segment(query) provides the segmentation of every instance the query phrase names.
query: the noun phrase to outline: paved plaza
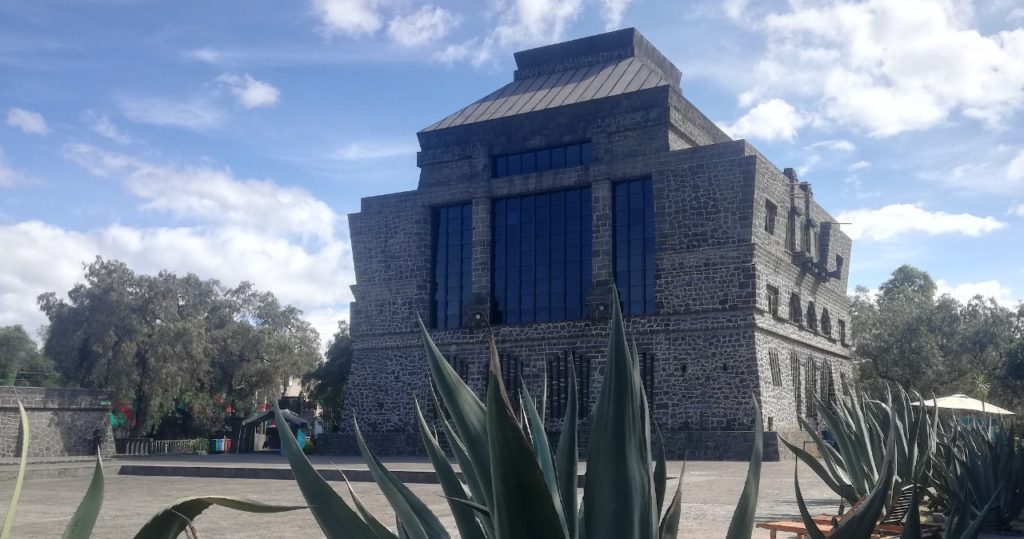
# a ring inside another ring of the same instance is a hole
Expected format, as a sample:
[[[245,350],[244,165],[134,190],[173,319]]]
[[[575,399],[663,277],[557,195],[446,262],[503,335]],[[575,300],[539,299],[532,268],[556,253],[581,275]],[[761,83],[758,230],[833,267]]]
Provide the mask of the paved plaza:
[[[97,538],[129,538],[156,512],[178,498],[200,494],[244,496],[263,502],[285,504],[302,504],[303,500],[295,482],[286,480],[193,478],[187,477],[145,477],[114,475],[114,468],[127,462],[114,460],[110,465],[103,508],[93,536]],[[748,464],[739,462],[689,462],[684,479],[683,508],[680,537],[724,537],[734,505],[742,489]],[[88,476],[62,479],[42,479],[26,482],[18,509],[13,536],[19,538],[52,538],[60,535],[88,485]],[[305,510],[273,515],[250,515],[215,507],[208,510],[195,521],[202,538],[316,538],[322,536],[310,513]],[[772,462],[764,463],[757,519],[762,520],[798,517],[793,491],[793,462]],[[838,498],[808,470],[801,465],[801,483],[805,498],[813,512],[834,511],[838,506]],[[450,530],[454,530],[454,522],[449,515],[447,504],[440,496],[440,487],[432,484],[410,484],[411,489],[424,500]],[[384,523],[393,523],[393,514],[374,483],[354,483],[358,495]],[[388,463],[396,469],[413,470],[430,468],[425,462],[406,459]],[[3,480],[0,495],[0,511],[6,511],[13,482]],[[283,460],[257,457],[246,464],[252,466],[284,466]],[[215,457],[186,459],[198,465],[215,465],[219,460]],[[359,462],[351,459],[334,460],[343,468],[357,468]],[[670,473],[677,474],[682,462],[670,463]],[[318,467],[329,463],[326,459],[313,460]],[[150,458],[133,461],[152,463],[162,460]],[[181,459],[173,458],[162,461],[180,465]],[[755,530],[755,537],[768,537],[762,530]],[[335,488],[344,492],[344,486],[336,481]]]

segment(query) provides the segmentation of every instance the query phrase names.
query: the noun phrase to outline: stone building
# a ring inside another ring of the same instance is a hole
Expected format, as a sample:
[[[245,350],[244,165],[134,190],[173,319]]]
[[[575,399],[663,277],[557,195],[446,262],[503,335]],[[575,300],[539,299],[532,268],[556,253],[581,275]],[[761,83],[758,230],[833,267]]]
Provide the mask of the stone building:
[[[547,383],[549,430],[559,431],[569,361],[581,378],[583,438],[603,370],[611,287],[617,284],[630,331],[640,351],[644,381],[657,423],[673,456],[696,458],[749,458],[752,422],[751,395],[760,402],[767,430],[798,435],[798,416],[813,418],[812,397],[835,397],[851,380],[847,283],[851,241],[790,169],[781,171],[744,140],[733,141],[683,96],[680,71],[633,28],[515,53],[514,81],[419,132],[419,185],[414,191],[363,198],[360,211],[349,216],[356,277],[351,314],[354,357],[344,408],[345,416],[355,413],[370,443],[383,454],[422,452],[412,401],[430,402],[428,377],[416,320],[421,315],[457,372],[482,395],[486,384],[488,326],[492,327],[502,359],[505,382],[514,393],[524,384],[537,396]],[[325,441],[325,450],[352,451],[351,425],[344,425],[341,433]],[[768,435],[768,455],[777,454],[775,435]]]
[[[109,392],[102,390],[0,386],[0,459],[21,456],[22,429],[18,403],[19,399],[28,416],[30,436],[29,458],[43,458],[73,456],[88,456],[94,454],[97,438],[97,428],[102,436],[101,451],[104,457],[112,456],[114,449],[113,434],[107,417],[109,409]]]

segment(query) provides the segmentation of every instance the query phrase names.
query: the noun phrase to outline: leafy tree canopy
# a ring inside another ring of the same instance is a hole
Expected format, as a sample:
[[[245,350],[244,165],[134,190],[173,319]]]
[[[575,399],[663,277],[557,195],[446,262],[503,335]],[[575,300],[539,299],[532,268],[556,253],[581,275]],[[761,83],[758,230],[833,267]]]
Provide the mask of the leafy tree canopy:
[[[860,379],[865,388],[881,394],[887,381],[915,389],[925,395],[943,396],[954,393],[966,393],[981,399],[987,396],[1002,405],[1020,408],[1024,405],[1024,336],[1024,307],[1014,310],[999,305],[993,299],[976,296],[965,304],[948,295],[936,296],[937,287],[928,273],[912,266],[904,265],[894,271],[891,278],[882,284],[877,295],[860,286],[851,298],[852,329],[856,357],[861,360]],[[1013,377],[1019,371],[1022,375],[1018,380]]]
[[[20,325],[0,327],[0,385],[42,386],[44,387],[56,384],[56,375],[52,363],[44,356],[40,352],[35,342]]]
[[[340,410],[351,365],[352,355],[352,343],[347,322],[340,321],[337,330],[327,348],[325,361],[320,364],[316,369],[303,377],[303,384],[307,389],[307,398],[321,408],[321,416],[329,425],[338,425],[340,421]]]
[[[258,395],[275,398],[283,381],[311,370],[319,355],[319,336],[294,307],[281,305],[271,293],[258,291],[247,281],[230,290],[214,280],[204,280],[192,274],[181,276],[165,271],[153,276],[136,274],[123,262],[98,258],[86,267],[85,282],[74,285],[65,301],[52,292],[41,295],[38,302],[51,323],[43,349],[47,356],[55,359],[56,368],[69,383],[112,390],[114,398],[131,405],[136,420],[130,434],[137,437],[148,433],[162,418],[174,413],[193,411],[195,433],[219,427],[225,415],[211,412],[210,399],[220,400],[220,410],[252,409]]]

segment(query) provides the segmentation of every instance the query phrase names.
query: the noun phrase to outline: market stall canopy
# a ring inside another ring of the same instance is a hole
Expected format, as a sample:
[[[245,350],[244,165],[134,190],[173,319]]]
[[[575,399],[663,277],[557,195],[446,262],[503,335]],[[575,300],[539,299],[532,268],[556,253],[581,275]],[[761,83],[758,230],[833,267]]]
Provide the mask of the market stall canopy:
[[[997,415],[1015,415],[1013,412],[989,403],[961,394],[955,394],[950,396],[933,399],[925,400],[924,404],[928,406],[936,406],[937,408],[979,412]],[[915,402],[914,405],[920,404]]]
[[[242,424],[244,426],[256,422],[265,420],[269,417],[273,417],[274,411],[272,409],[261,412],[255,413],[244,420]],[[287,409],[282,409],[281,412],[286,421],[301,426],[306,425],[307,421],[300,416]]]

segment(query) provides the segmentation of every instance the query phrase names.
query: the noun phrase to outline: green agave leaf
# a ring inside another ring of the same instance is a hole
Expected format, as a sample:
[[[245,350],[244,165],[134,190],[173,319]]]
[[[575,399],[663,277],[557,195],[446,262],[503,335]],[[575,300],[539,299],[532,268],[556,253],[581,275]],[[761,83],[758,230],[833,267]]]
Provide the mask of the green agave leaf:
[[[299,447],[290,428],[279,428],[281,444],[300,490],[321,530],[328,539],[377,539],[373,530],[341,497],[333,488],[316,470]],[[277,424],[283,426],[288,425],[275,401],[274,410]]]
[[[763,428],[760,408],[756,399],[752,397],[754,409],[754,431],[753,448],[745,484],[731,521],[727,535],[727,539],[749,539],[752,533],[754,525],[754,519],[757,507],[760,477],[763,455]]]
[[[627,342],[618,294],[613,290],[609,345],[600,394],[592,420],[589,454],[584,493],[584,534],[587,539],[653,538],[657,533],[658,515],[654,505],[654,491],[650,460],[650,449],[639,369],[635,358],[631,353]]]
[[[558,488],[563,506],[563,513],[566,519],[568,535],[570,539],[577,539],[580,520],[577,501],[578,475],[578,444],[577,421],[578,415],[577,394],[577,383],[574,362],[569,360],[569,372],[567,401],[562,431],[560,435],[556,455],[556,471],[558,478]]]
[[[379,539],[397,539],[397,534],[393,533],[376,518],[365,506],[355,491],[344,473],[339,469],[339,471],[344,481],[355,506],[361,516]]]
[[[357,421],[353,417],[353,422],[357,443],[364,460],[380,489],[394,510],[405,531],[411,539],[446,539],[450,536],[437,517],[429,509],[408,487],[392,474],[367,446]]]
[[[491,474],[493,489],[493,503],[489,505],[496,539],[536,538],[541,539],[566,539],[567,533],[565,521],[560,516],[559,500],[552,497],[549,491],[531,445],[520,427],[502,382],[497,351],[492,339],[491,345],[490,378],[487,395],[487,437],[490,453]]]
[[[655,506],[659,513],[662,511],[667,484],[667,467],[666,463],[664,442],[661,435],[660,430],[655,423],[655,431],[657,443],[655,446],[657,448],[655,465],[653,472],[653,476],[655,495]]]
[[[489,453],[487,437],[487,413],[483,404],[471,389],[454,370],[436,346],[422,321],[419,322],[426,350],[427,365],[441,401],[448,412],[456,432],[466,448],[472,472],[482,487],[483,500],[487,506],[491,506],[491,497],[493,489],[491,483]],[[469,473],[464,466],[463,473]]]
[[[484,539],[485,535],[479,523],[473,510],[454,500],[468,501],[469,497],[464,486],[458,477],[424,418],[418,400],[415,405],[421,436],[446,498],[448,499],[450,508],[462,539]]]
[[[849,489],[843,488],[846,486],[839,483],[825,468],[819,460],[804,450],[787,441],[787,440],[779,434],[778,438],[799,460],[804,462],[823,482],[838,495],[842,497],[846,494],[849,494]],[[852,503],[857,500],[846,500]]]
[[[14,520],[15,514],[27,469],[29,450],[30,432],[27,414],[20,399],[17,399],[22,432],[21,455],[18,474],[15,483],[8,509],[2,529],[0,529],[0,539],[9,539]]]
[[[862,539],[870,536],[884,510],[889,494],[892,490],[895,473],[896,443],[895,425],[891,423],[884,451],[885,456],[881,469],[882,475],[864,502],[856,508],[852,509],[849,517],[832,530],[829,539]]]
[[[463,443],[444,416],[440,403],[435,399],[435,405],[443,430],[468,487],[471,495],[471,501],[478,503],[485,503],[492,495],[490,491],[484,492],[485,488],[480,478],[478,477]],[[494,537],[492,522],[489,516],[480,519],[488,537]],[[486,470],[489,477],[490,470]]]
[[[795,494],[802,521],[810,539],[824,539],[825,536],[811,516],[807,508],[800,489],[798,475],[799,463],[794,461],[794,478]]]
[[[191,522],[210,506],[215,505],[226,507],[231,509],[253,513],[277,513],[306,508],[303,506],[293,506],[271,505],[237,497],[215,496],[188,497],[177,501],[169,507],[158,513],[135,535],[135,539],[174,539],[188,527]]]
[[[543,420],[538,413],[533,400],[525,384],[521,384],[522,390],[523,409],[529,428],[533,434],[532,439],[532,444],[535,456],[540,466],[544,480],[552,500],[556,501],[555,507],[560,519],[568,530],[560,495],[559,495],[557,475],[549,443],[545,432]]]
[[[903,531],[900,535],[901,539],[921,539],[921,535],[922,531],[920,517],[920,492],[923,487],[915,483],[912,497],[911,504]]]
[[[64,532],[63,539],[89,539],[102,506],[104,493],[104,476],[101,456],[97,451],[95,470],[89,486],[81,502]]]
[[[677,539],[681,513],[681,501],[683,477],[685,473],[685,459],[677,482],[677,487],[673,496],[659,525],[659,539]]]

